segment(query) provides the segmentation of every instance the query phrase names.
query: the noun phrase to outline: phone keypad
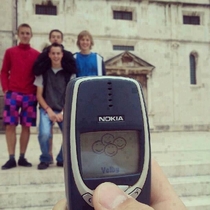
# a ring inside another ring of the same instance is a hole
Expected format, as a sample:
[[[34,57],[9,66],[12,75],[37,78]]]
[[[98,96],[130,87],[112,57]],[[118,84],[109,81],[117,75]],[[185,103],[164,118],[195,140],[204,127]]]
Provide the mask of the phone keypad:
[[[135,199],[140,195],[141,191],[141,189],[139,188],[135,188],[129,195],[133,197]]]
[[[93,207],[92,200],[92,195],[89,193],[87,193],[83,195],[83,199],[91,206]]]

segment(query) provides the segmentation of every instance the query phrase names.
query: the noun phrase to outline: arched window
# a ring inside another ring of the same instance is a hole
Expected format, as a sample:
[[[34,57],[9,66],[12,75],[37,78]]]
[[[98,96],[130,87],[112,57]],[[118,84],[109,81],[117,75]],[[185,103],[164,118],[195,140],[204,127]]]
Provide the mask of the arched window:
[[[190,55],[190,84],[197,84],[197,79],[196,64],[196,58],[197,58],[196,54],[192,53]]]

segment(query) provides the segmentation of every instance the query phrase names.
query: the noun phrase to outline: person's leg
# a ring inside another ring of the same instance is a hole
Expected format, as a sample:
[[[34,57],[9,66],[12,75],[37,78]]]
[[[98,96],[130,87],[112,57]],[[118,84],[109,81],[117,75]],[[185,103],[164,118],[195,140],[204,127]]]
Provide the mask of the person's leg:
[[[14,125],[7,125],[6,128],[5,133],[6,137],[7,147],[9,155],[9,160],[2,166],[2,170],[9,169],[15,167],[16,167],[15,154],[16,138],[16,126]]]
[[[52,128],[51,133],[52,137],[49,142],[49,153],[51,157],[50,165],[51,164],[55,163],[54,162],[53,157],[53,130]]]
[[[18,114],[19,106],[17,103],[16,98],[17,94],[9,91],[9,92],[6,93],[4,97],[4,105],[3,118],[6,129],[5,132],[7,147],[9,155],[9,159],[2,167],[1,166],[2,170],[9,169],[15,167],[16,167],[15,155],[16,141],[16,126],[18,123]]]
[[[22,126],[22,128],[20,136],[20,154],[25,154],[27,147],[29,139],[30,133],[30,128],[26,126]]]
[[[63,157],[62,146],[62,144],[59,152],[56,158],[58,168],[59,167],[63,167]],[[62,133],[62,128],[63,122],[58,122],[59,127]]]
[[[46,169],[49,165],[51,158],[49,154],[49,142],[52,137],[51,132],[52,127],[52,123],[49,118],[47,113],[41,107],[40,110],[40,116],[39,131],[38,138],[40,146],[41,151],[42,153],[40,157],[40,164],[38,165],[38,169]]]
[[[14,125],[6,125],[5,133],[6,137],[7,146],[9,155],[15,155],[16,139],[16,126]]]
[[[25,153],[28,145],[30,134],[30,128],[26,126],[23,126],[22,124],[22,128],[20,136],[20,156],[18,161],[18,165],[20,166],[31,167],[32,165],[32,164],[28,162],[25,158]]]
[[[36,111],[37,101],[35,95],[31,94],[27,95],[23,94],[19,94],[20,96],[19,95],[20,101],[21,99],[21,105],[20,122],[21,126],[20,143],[20,156],[18,162],[18,164],[19,166],[30,167],[33,165],[25,159],[25,155],[27,148],[28,144],[30,135],[30,127],[32,126],[36,126]],[[22,98],[20,98],[21,95]]]

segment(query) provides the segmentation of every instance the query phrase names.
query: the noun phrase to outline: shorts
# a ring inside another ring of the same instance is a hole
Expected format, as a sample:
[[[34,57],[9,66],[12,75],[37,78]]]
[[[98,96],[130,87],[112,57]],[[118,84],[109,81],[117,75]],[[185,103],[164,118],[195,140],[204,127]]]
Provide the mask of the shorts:
[[[37,100],[35,95],[33,94],[24,94],[11,91],[8,91],[4,96],[4,106],[3,117],[4,125],[16,125],[20,124],[24,126],[30,127],[31,126],[36,126],[37,105]]]

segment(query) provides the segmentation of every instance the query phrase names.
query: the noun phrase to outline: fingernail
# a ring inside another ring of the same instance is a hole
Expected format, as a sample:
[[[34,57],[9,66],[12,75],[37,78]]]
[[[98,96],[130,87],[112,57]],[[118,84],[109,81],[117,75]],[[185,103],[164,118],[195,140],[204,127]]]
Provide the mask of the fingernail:
[[[121,190],[115,185],[110,183],[104,183],[106,184],[102,184],[98,193],[99,199],[99,201],[100,205],[101,205],[108,210],[111,210],[115,208],[121,204],[126,200],[128,199],[128,197],[126,193],[125,193]]]

